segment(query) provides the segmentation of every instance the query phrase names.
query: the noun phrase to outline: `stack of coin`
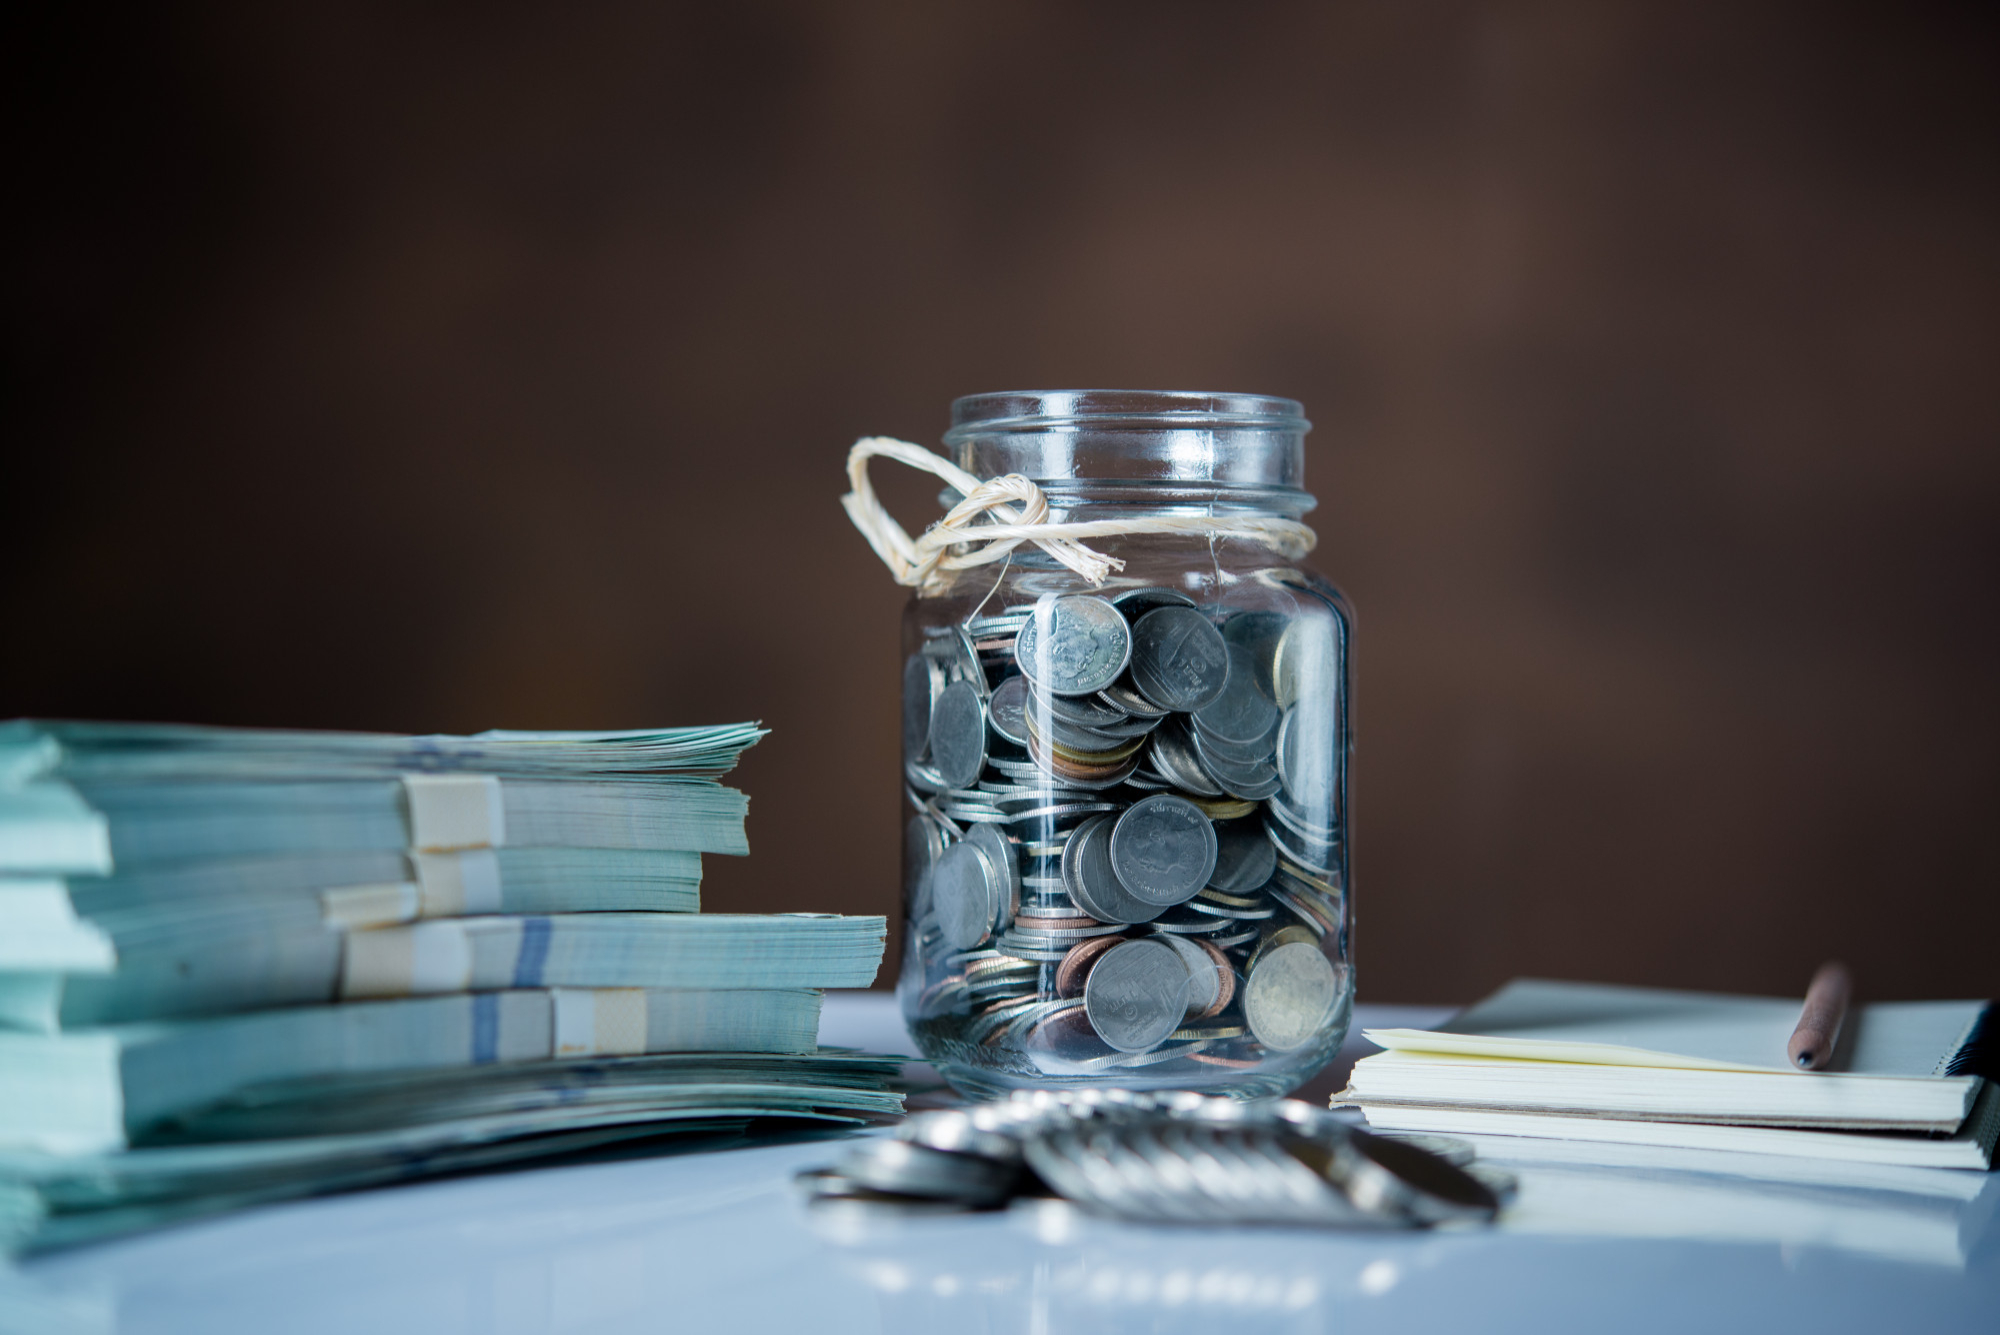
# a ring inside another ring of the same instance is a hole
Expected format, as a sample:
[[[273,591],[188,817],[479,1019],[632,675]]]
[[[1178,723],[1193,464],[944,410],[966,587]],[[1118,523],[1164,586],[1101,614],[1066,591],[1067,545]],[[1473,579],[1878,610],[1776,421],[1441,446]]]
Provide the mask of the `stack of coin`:
[[[836,1167],[800,1173],[798,1183],[814,1201],[866,1202],[883,1207],[990,1209],[1029,1189],[1051,1190],[1085,1209],[1141,1223],[1280,1224],[1343,1228],[1404,1229],[1489,1223],[1518,1187],[1509,1174],[1477,1163],[1472,1145],[1442,1137],[1384,1137],[1356,1129],[1323,1110],[1292,1100],[1254,1104],[1182,1093],[1163,1097],[1108,1089],[1113,1098],[1080,1099],[1042,1090],[979,1106],[919,1113],[900,1124],[894,1135],[857,1142]]]
[[[1154,1073],[1245,1068],[1328,1041],[1346,999],[1340,621],[1322,605],[1303,598],[1295,612],[1204,607],[1177,590],[1138,587],[1114,595],[1060,594],[927,630],[904,668],[903,744],[907,790],[905,1007],[920,1032],[992,1069],[1067,1078],[1155,1067]]]

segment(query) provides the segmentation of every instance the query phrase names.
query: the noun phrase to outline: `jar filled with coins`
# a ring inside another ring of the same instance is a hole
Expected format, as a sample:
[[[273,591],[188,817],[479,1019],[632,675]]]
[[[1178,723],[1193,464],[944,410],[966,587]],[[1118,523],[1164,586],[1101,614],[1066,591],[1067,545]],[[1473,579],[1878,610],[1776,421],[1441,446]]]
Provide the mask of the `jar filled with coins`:
[[[1293,1089],[1330,1060],[1348,1028],[1353,987],[1347,809],[1349,608],[1336,588],[1296,563],[1306,546],[1302,407],[1290,399],[1180,392],[1072,391],[987,394],[958,399],[944,444],[965,485],[1019,474],[1038,488],[1052,523],[1104,560],[1082,572],[1050,542],[1019,541],[979,562],[934,572],[909,602],[903,623],[902,696],[905,928],[898,997],[917,1047],[957,1088],[976,1095],[1060,1085],[1179,1088],[1262,1096]]]

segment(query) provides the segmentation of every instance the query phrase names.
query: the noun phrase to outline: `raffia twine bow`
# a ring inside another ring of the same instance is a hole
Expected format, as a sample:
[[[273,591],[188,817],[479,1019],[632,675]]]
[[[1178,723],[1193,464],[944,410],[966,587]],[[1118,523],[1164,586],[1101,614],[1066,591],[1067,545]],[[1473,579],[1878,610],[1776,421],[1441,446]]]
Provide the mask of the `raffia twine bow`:
[[[1134,534],[1172,534],[1247,539],[1273,548],[1290,559],[1300,559],[1316,545],[1315,531],[1297,520],[1252,514],[1135,517],[1063,523],[1049,521],[1050,507],[1039,486],[1021,474],[1007,474],[983,481],[920,445],[884,436],[859,439],[849,452],[847,468],[851,489],[841,500],[851,520],[900,584],[932,591],[950,583],[949,574],[1002,560],[1023,542],[1032,542],[1092,585],[1100,585],[1125,562],[1096,551],[1080,540]],[[869,481],[867,464],[878,455],[936,475],[965,497],[915,540],[886,512]]]

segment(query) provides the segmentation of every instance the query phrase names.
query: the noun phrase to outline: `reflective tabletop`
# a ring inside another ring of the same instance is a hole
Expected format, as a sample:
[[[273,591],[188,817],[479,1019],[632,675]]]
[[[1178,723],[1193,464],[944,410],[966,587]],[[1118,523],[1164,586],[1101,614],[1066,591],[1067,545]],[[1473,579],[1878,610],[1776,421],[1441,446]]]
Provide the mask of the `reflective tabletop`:
[[[1353,1234],[1282,1229],[1144,1228],[1108,1223],[1046,1201],[983,1215],[911,1217],[864,1208],[808,1208],[790,1179],[840,1156],[839,1140],[822,1138],[523,1169],[275,1206],[0,1268],[0,1330],[42,1332],[512,1333],[701,1330],[816,1332],[1417,1331],[1992,1331],[2000,1327],[2000,1175],[1923,1171],[1827,1185],[1793,1166],[1760,1164],[1755,1174],[1708,1171],[1734,1161],[1689,1160],[1689,1169],[1603,1167],[1546,1142],[1525,1159],[1483,1144],[1481,1157],[1519,1175],[1521,1192],[1498,1228],[1457,1233]],[[866,994],[829,997],[823,1042],[907,1051],[892,998]],[[1362,1006],[1356,1026],[1433,1023],[1442,1010]]]

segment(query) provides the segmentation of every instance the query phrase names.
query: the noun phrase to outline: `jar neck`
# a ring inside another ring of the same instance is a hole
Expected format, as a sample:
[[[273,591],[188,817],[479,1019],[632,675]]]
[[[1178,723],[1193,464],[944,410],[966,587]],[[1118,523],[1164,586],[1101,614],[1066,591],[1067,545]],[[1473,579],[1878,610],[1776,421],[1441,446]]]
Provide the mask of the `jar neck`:
[[[1085,522],[1123,518],[1227,514],[1271,516],[1298,520],[1317,505],[1315,497],[1300,489],[1285,487],[1065,478],[1036,480],[1049,504],[1051,522]],[[947,510],[963,498],[956,489],[947,489],[939,498]]]
[[[1041,485],[1054,503],[1148,505],[1220,504],[1297,514],[1312,504],[1303,492],[1304,436],[1310,428],[1297,401],[1262,396],[1160,391],[1084,390],[975,395],[953,403],[953,424],[943,439],[950,456],[962,468],[980,478],[1019,473]]]

